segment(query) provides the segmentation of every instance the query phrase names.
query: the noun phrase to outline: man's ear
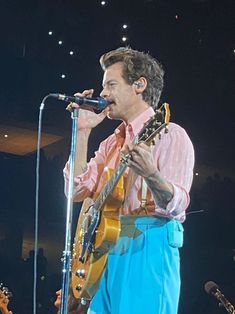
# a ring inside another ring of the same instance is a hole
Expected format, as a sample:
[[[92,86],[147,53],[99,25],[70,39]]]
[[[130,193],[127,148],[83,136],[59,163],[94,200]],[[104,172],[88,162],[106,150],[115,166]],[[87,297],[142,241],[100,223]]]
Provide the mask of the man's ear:
[[[133,84],[135,88],[137,93],[144,93],[142,92],[146,89],[147,85],[147,82],[146,78],[142,77],[141,76],[138,80],[133,83]]]

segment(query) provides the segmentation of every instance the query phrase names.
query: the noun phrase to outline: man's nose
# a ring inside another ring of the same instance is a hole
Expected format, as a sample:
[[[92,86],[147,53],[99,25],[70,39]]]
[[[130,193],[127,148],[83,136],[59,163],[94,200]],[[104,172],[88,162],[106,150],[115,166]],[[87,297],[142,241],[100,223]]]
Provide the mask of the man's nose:
[[[109,96],[109,92],[107,88],[104,87],[101,92],[100,95],[100,96],[105,98]]]

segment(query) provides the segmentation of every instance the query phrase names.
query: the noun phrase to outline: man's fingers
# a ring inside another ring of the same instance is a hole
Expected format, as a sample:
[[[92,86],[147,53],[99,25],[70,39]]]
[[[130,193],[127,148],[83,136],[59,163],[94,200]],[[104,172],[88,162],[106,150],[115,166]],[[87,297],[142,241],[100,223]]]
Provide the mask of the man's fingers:
[[[122,155],[123,154],[127,154],[130,153],[129,145],[128,144],[124,144],[121,150]]]
[[[134,147],[130,150],[132,151],[139,155],[141,155],[147,153],[151,153],[152,149],[151,151],[151,147],[150,147],[144,143],[140,143],[140,144],[133,146]]]
[[[82,93],[80,92],[75,93],[74,96],[85,97],[92,97],[92,95],[94,91],[94,89],[90,89],[88,90],[84,90]],[[74,108],[76,109],[80,108],[79,104],[78,104],[74,102],[70,102],[66,108],[66,110],[70,111],[71,112]]]
[[[94,94],[94,89],[87,89],[89,90],[84,90],[82,93],[78,92],[74,94],[74,96],[87,97],[92,97],[93,92]]]

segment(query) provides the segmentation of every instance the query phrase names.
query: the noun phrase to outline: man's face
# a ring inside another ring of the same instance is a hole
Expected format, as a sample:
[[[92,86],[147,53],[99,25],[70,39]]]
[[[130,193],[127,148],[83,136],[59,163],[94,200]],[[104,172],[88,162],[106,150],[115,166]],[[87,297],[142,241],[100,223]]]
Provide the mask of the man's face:
[[[137,97],[134,86],[127,83],[122,76],[123,66],[121,62],[119,62],[108,67],[104,73],[103,80],[103,89],[100,95],[108,100],[110,104],[108,107],[109,108],[108,117],[112,119],[119,119],[126,120],[131,117],[132,113],[135,109]]]

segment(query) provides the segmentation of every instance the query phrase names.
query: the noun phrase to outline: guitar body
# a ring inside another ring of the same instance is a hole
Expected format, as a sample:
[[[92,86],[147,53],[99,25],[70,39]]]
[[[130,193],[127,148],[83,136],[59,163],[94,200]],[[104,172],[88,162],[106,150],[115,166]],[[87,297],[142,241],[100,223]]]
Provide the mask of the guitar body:
[[[86,246],[85,234],[89,234],[89,229],[92,225],[92,219],[94,216],[94,210],[93,206],[97,195],[92,198],[87,198],[83,203],[79,217],[74,241],[73,250],[71,276],[72,288],[75,298],[91,299],[95,293],[99,285],[99,282],[107,260],[108,252],[118,239],[120,231],[120,226],[119,213],[124,197],[123,178],[122,176],[113,192],[108,197],[104,205],[101,209],[97,218],[97,225],[94,232],[92,232],[91,239],[92,246],[87,247],[85,254],[84,251],[84,246]],[[113,171],[109,168],[105,174],[108,181],[111,176]]]

